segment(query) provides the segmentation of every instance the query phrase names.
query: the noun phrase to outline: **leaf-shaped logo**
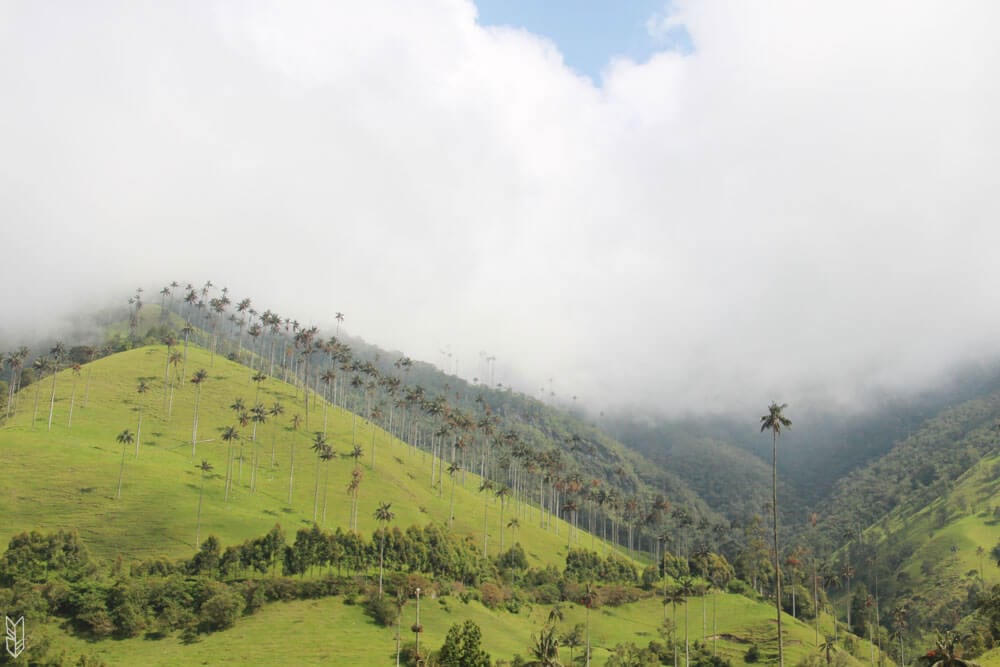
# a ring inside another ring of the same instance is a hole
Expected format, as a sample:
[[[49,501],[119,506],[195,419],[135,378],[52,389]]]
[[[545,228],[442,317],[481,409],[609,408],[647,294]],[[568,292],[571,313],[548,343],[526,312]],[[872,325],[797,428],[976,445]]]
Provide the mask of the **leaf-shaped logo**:
[[[24,620],[23,616],[16,620],[16,621],[5,615],[6,637],[6,650],[12,657],[17,658],[25,648],[25,643]]]

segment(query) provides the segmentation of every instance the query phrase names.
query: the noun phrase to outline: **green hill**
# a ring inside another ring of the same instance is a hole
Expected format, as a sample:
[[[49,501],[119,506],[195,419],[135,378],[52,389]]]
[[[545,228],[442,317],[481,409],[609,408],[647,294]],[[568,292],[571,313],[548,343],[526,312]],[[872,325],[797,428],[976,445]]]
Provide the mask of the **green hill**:
[[[24,389],[16,415],[2,428],[5,486],[0,492],[0,540],[27,529],[76,528],[97,556],[134,558],[188,556],[193,548],[202,475],[196,465],[206,459],[214,468],[205,481],[201,535],[216,534],[226,545],[264,534],[277,522],[289,532],[312,523],[318,471],[320,525],[350,526],[351,499],[346,490],[356,463],[349,455],[355,443],[365,450],[358,463],[363,472],[358,501],[358,529],[369,534],[377,527],[372,514],[379,502],[391,502],[399,526],[447,521],[453,488],[450,478],[432,492],[430,486],[432,457],[389,436],[379,428],[336,407],[325,408],[320,401],[311,413],[309,427],[291,428],[292,417],[304,415],[301,391],[272,378],[261,383],[259,397],[249,369],[192,345],[188,347],[187,378],[200,367],[209,371],[201,389],[196,450],[192,457],[192,433],[196,387],[183,379],[177,381],[170,415],[164,405],[165,345],[144,347],[104,358],[84,367],[77,379],[69,369],[58,374],[52,429],[48,430],[49,379]],[[482,542],[485,510],[492,554],[500,550],[500,502],[478,492],[480,480],[474,473],[454,475],[454,531]],[[568,525],[555,519],[551,530],[540,529],[538,509],[513,501],[505,509],[505,524],[517,515],[520,527],[504,528],[506,547],[515,539],[532,546],[528,557],[538,564],[558,563],[566,554]],[[225,426],[239,426],[235,412],[228,407],[239,397],[248,405],[282,403],[286,414],[258,425],[256,444],[250,442],[252,426],[240,427],[244,463],[234,465],[236,479],[227,503],[224,485],[228,446],[220,437]],[[124,448],[115,439],[125,429],[137,431],[140,378],[151,386],[143,398],[141,443],[126,447],[121,499],[115,497]],[[317,431],[322,431],[325,412],[327,439],[338,456],[325,466],[310,449]],[[249,490],[254,445],[260,462],[255,494]],[[295,459],[292,499],[288,503],[289,481],[293,446]],[[32,428],[34,393],[40,393],[38,416]],[[76,381],[72,428],[67,423]],[[326,499],[326,521],[321,520]],[[372,442],[376,461],[372,469]]]

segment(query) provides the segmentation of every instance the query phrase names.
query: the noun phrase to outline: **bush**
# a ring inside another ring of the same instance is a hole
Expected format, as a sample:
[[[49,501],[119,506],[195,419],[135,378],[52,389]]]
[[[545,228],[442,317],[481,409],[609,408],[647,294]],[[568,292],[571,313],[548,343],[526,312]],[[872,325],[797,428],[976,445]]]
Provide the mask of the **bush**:
[[[200,628],[210,631],[226,629],[233,626],[245,607],[245,601],[243,596],[224,585],[218,585],[214,592],[202,605],[200,609]]]
[[[756,644],[752,644],[744,654],[744,661],[751,664],[759,661],[760,657],[760,653],[759,648]]]
[[[508,598],[504,590],[495,584],[488,582],[481,585],[480,591],[482,602],[488,609],[496,609],[502,605]]]
[[[370,616],[378,625],[385,627],[390,627],[394,625],[398,617],[398,610],[395,602],[383,597],[372,596],[366,602],[364,607],[366,614]]]

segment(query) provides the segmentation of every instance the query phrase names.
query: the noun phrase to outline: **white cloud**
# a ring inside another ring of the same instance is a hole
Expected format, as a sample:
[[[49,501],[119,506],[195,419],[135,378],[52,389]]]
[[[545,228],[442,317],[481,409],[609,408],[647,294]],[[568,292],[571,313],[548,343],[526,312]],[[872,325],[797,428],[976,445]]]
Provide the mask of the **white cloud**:
[[[26,279],[7,297],[6,327],[39,317],[39,301],[64,310],[88,291],[131,290],[134,282],[213,279],[293,317],[325,323],[342,310],[352,332],[434,362],[450,343],[471,377],[482,349],[498,356],[498,377],[531,392],[553,376],[555,390],[602,407],[626,401],[672,411],[709,406],[737,407],[826,395],[845,400],[863,388],[925,382],[954,361],[996,353],[1000,322],[995,300],[1000,135],[1000,52],[988,28],[999,18],[993,4],[869,3],[680,3],[665,26],[686,25],[696,52],[658,54],[643,64],[618,59],[606,68],[600,89],[566,67],[552,42],[524,31],[479,27],[469,2],[443,0],[414,7],[406,3],[230,3],[167,6],[19,4],[0,18],[0,83],[12,103],[0,107],[0,215],[5,221],[5,269]]]

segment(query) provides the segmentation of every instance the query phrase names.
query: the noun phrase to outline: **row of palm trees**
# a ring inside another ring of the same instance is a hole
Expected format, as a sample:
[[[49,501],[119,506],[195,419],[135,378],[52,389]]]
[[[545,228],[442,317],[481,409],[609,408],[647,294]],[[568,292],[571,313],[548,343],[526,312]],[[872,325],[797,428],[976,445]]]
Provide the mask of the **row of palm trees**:
[[[525,519],[533,478],[536,485],[540,525],[559,531],[559,523],[551,520],[561,515],[573,525],[566,539],[578,539],[579,517],[586,518],[592,534],[599,529],[606,540],[610,523],[611,540],[622,542],[631,552],[638,548],[634,537],[640,528],[645,528],[651,513],[639,511],[646,503],[635,497],[627,498],[591,479],[586,490],[579,473],[568,472],[560,447],[538,453],[527,446],[513,429],[500,430],[500,419],[481,396],[477,401],[478,415],[450,404],[446,393],[432,396],[420,386],[404,384],[415,362],[402,356],[390,365],[397,373],[386,373],[376,354],[374,362],[355,359],[350,346],[334,337],[322,339],[316,326],[307,327],[268,310],[258,313],[249,299],[243,299],[229,316],[228,341],[229,352],[262,377],[279,376],[300,388],[306,430],[310,429],[318,397],[323,397],[324,431],[330,406],[354,412],[356,442],[358,419],[370,424],[372,469],[376,464],[378,423],[393,436],[410,443],[412,452],[421,451],[432,456],[430,483],[441,495],[446,473],[453,486],[459,481],[463,484],[470,470],[510,490],[518,517]],[[198,336],[214,351],[219,343],[217,332],[231,302],[226,289],[213,297],[210,282],[199,290],[189,283],[182,303],[173,304],[174,284],[161,290],[161,302],[169,308],[168,298],[190,326],[201,327],[185,334]],[[581,441],[579,434],[566,443],[568,452]],[[338,332],[344,315],[337,313]],[[244,335],[250,339],[244,349]],[[649,544],[660,545],[652,537]]]

